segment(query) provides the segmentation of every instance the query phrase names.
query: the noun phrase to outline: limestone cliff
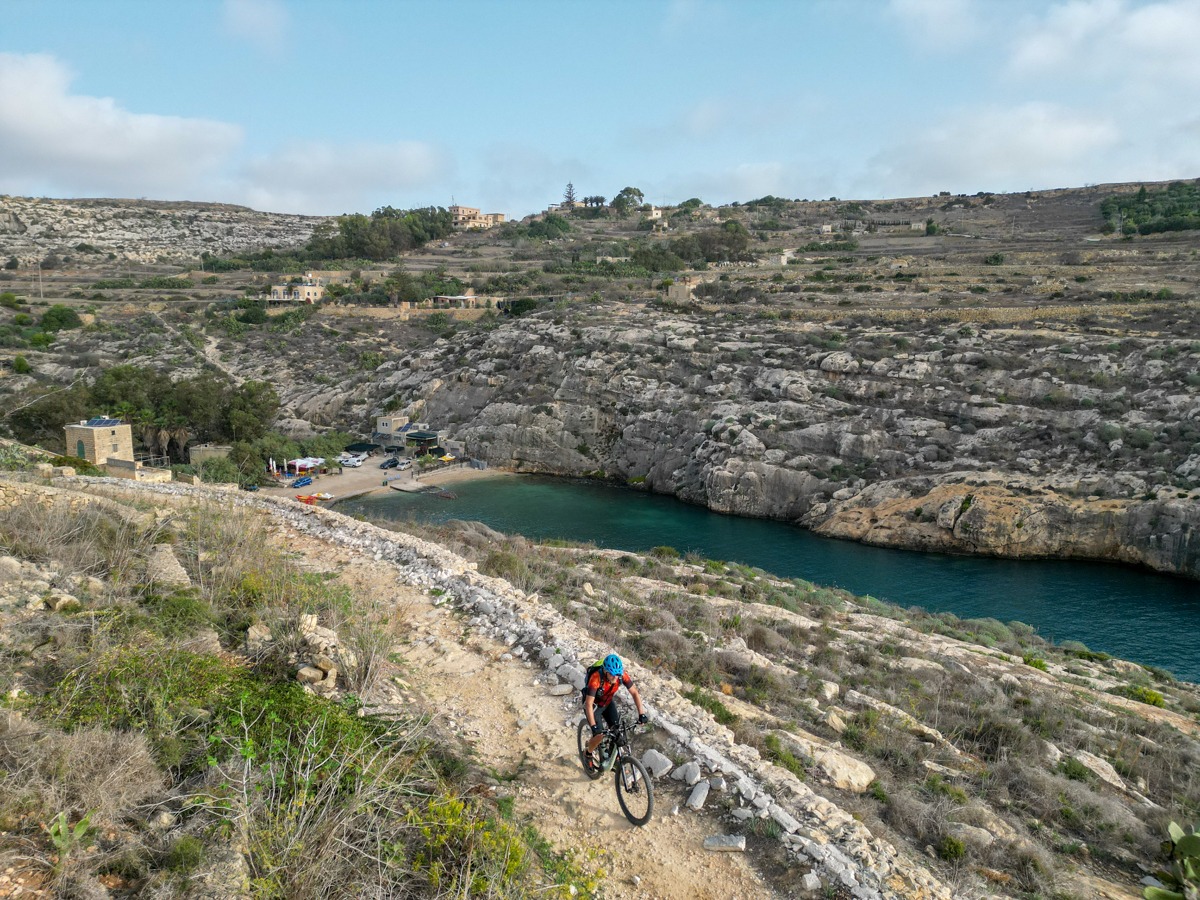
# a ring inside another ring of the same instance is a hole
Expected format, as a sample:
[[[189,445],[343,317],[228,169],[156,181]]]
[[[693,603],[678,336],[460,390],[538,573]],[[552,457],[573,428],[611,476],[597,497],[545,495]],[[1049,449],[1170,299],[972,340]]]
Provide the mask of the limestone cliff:
[[[1125,361],[1126,383],[1116,392],[1100,391],[1042,371],[1051,362],[1033,356],[1014,364],[1021,334],[938,329],[938,350],[880,353],[870,328],[832,352],[826,330],[813,324],[768,323],[755,330],[732,330],[699,316],[667,316],[639,325],[631,308],[623,324],[575,324],[535,318],[476,337],[466,346],[434,346],[383,375],[373,391],[417,417],[445,424],[476,455],[519,471],[609,477],[726,513],[782,519],[824,534],[895,547],[1004,556],[1109,559],[1200,578],[1200,548],[1190,535],[1200,524],[1200,491],[1180,487],[1199,458],[1188,438],[1166,452],[1140,454],[1118,436],[1147,441],[1191,433],[1200,398],[1181,384],[1176,391],[1148,356],[1139,370]],[[1102,367],[1105,357],[1077,337],[1074,349]],[[1013,368],[984,367],[980,361],[1005,354],[1014,359]],[[1048,389],[1078,401],[1040,402]]]

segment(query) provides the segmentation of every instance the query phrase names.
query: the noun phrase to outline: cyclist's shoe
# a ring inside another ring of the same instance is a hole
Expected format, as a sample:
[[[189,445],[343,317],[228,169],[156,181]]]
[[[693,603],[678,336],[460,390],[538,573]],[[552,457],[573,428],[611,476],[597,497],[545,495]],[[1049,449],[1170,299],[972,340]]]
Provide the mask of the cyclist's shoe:
[[[586,766],[590,773],[600,770],[602,764],[600,755],[598,751],[594,750],[586,753]]]

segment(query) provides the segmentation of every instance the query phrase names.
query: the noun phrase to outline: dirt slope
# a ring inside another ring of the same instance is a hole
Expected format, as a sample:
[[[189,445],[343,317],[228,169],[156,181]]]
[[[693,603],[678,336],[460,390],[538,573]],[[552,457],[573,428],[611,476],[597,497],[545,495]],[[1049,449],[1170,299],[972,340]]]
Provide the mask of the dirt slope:
[[[606,872],[604,896],[618,900],[690,900],[697,898],[770,898],[780,896],[755,869],[755,855],[704,851],[704,838],[726,832],[716,815],[686,809],[684,788],[669,779],[657,781],[655,814],[647,827],[633,828],[622,815],[609,776],[592,783],[582,773],[575,750],[578,694],[554,698],[534,679],[538,671],[520,660],[505,657],[505,647],[475,636],[464,639],[463,621],[447,607],[435,607],[427,595],[397,581],[396,574],[388,565],[343,552],[332,562],[353,589],[393,598],[406,628],[403,666],[392,677],[409,697],[420,697],[439,718],[473,749],[478,766],[504,778],[496,792],[513,795],[516,819],[534,823],[542,835],[561,850],[577,848],[588,867]],[[291,531],[279,535],[308,560],[328,559],[328,545]]]

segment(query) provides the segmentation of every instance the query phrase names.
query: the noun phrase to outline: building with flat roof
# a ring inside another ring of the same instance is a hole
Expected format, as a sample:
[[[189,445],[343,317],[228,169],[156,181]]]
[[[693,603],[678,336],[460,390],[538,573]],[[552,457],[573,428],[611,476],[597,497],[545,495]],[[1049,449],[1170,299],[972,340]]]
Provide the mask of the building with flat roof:
[[[132,432],[131,426],[118,419],[97,416],[88,420],[64,426],[66,454],[85,459],[97,466],[102,466],[111,458],[132,462],[135,458],[133,449]]]
[[[497,213],[481,214],[480,209],[457,205],[453,205],[449,207],[453,226],[456,230],[479,229],[487,230],[506,221],[505,213]]]
[[[313,281],[307,280],[298,284],[271,285],[270,302],[289,302],[313,304],[320,302],[324,295],[325,290],[324,286]]]

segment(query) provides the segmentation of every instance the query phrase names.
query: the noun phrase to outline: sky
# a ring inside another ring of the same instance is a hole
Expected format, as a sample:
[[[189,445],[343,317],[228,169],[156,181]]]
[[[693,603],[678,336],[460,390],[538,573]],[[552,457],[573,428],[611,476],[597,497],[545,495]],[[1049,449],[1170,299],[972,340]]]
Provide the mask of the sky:
[[[642,190],[647,202],[667,206],[695,197],[714,205],[772,195],[796,199],[876,199],[950,193],[1002,192],[1200,177],[1200,0],[171,0],[0,0],[0,194],[73,198],[110,197],[229,202],[265,211],[325,215],[458,203],[518,218],[560,201],[569,181],[578,196],[612,197],[627,185]]]

